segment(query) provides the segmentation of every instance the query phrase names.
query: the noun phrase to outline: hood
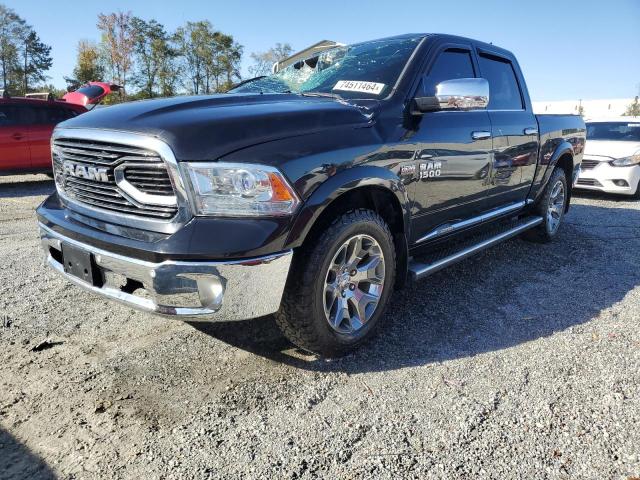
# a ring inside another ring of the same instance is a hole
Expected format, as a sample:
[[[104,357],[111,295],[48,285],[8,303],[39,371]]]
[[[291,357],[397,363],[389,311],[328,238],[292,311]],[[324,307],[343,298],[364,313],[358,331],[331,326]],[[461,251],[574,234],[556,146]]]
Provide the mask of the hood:
[[[587,140],[584,155],[587,156],[598,156],[607,157],[615,159],[631,156],[640,150],[640,142],[628,141],[602,140]]]
[[[117,130],[156,136],[171,146],[178,160],[215,160],[226,154],[245,147],[273,140],[302,135],[344,126],[361,127],[371,125],[376,102],[369,106],[360,106],[325,97],[311,97],[289,94],[221,94],[209,96],[196,96],[134,102],[98,109],[63,123],[64,128],[93,128]]]

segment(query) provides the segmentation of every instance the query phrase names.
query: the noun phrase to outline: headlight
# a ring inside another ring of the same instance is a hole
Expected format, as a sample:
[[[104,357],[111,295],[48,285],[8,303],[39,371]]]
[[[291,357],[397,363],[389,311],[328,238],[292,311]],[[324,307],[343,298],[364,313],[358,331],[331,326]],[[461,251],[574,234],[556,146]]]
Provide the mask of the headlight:
[[[218,162],[186,162],[181,164],[186,177],[188,177],[192,202],[196,215],[225,216],[280,216],[292,214],[300,202],[296,194],[281,173],[275,168],[263,165],[237,164]]]
[[[611,165],[616,166],[628,166],[639,165],[640,163],[640,150],[633,155],[628,157],[617,159],[611,162]]]

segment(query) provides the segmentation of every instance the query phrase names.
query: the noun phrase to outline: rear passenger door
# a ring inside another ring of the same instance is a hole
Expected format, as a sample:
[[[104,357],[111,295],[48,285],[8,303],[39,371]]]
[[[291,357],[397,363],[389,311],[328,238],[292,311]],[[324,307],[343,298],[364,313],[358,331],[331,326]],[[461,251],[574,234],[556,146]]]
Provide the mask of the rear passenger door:
[[[27,127],[24,123],[20,114],[22,107],[14,104],[5,104],[0,106],[0,171],[19,170],[28,170],[31,166],[30,153],[28,143],[28,134]]]
[[[522,78],[515,60],[494,52],[478,50],[479,75],[489,81],[490,93],[490,100],[488,108],[493,140],[493,157],[487,194],[487,207],[493,208],[523,201],[526,199],[535,171],[539,146],[537,122],[530,106],[524,85],[520,84],[519,79]]]
[[[41,168],[45,169],[51,167],[51,162],[50,141],[54,127],[59,123],[74,116],[72,110],[58,105],[45,105],[30,106],[30,124],[28,130],[32,164],[33,168]]]

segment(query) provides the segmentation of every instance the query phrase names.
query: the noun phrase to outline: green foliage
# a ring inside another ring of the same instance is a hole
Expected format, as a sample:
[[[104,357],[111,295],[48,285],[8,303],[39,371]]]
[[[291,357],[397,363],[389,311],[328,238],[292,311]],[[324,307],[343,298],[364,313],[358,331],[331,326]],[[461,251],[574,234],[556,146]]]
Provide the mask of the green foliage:
[[[152,98],[158,96],[168,96],[175,95],[178,72],[176,61],[177,53],[170,43],[170,38],[163,25],[154,20],[146,21],[135,16],[132,20],[132,27],[134,34],[134,49],[136,68],[134,75],[134,83],[141,89],[135,97],[140,98]]]
[[[23,79],[23,93],[30,93],[30,82],[43,82],[48,78],[44,73],[49,70],[53,62],[51,55],[51,47],[41,42],[39,37],[35,31],[31,30],[26,36],[22,45],[22,64],[18,67],[17,72]]]
[[[179,27],[173,37],[181,66],[181,84],[189,93],[198,94],[226,91],[236,80],[240,79],[240,64],[243,48],[235,42],[232,36],[213,29],[212,24],[208,21],[201,21],[197,22],[188,22],[184,27]]]
[[[101,57],[99,48],[95,43],[88,40],[82,40],[78,42],[77,51],[77,64],[73,71],[73,77],[64,77],[69,91],[75,90],[82,85],[92,81],[105,81],[105,67]]]
[[[48,78],[45,73],[52,66],[51,47],[43,43],[30,25],[10,8],[0,4],[0,71],[3,88],[14,94],[24,94],[33,90],[32,83],[44,81]]]

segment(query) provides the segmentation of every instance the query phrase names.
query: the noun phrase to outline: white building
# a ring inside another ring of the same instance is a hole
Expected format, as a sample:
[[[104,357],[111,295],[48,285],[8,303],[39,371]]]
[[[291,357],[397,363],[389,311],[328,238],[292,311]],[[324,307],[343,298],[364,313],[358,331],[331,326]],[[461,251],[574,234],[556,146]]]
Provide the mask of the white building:
[[[584,118],[603,117],[611,117],[620,116],[624,114],[627,108],[634,100],[634,98],[623,98],[620,99],[582,100],[550,101],[533,101],[533,108],[535,113],[544,114],[578,114],[582,106]]]

